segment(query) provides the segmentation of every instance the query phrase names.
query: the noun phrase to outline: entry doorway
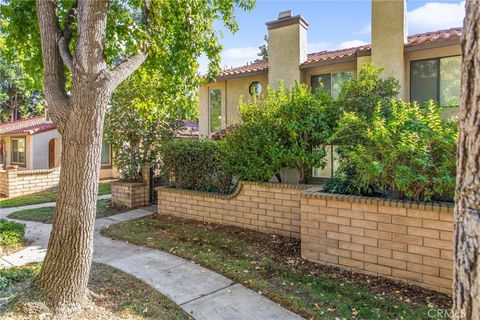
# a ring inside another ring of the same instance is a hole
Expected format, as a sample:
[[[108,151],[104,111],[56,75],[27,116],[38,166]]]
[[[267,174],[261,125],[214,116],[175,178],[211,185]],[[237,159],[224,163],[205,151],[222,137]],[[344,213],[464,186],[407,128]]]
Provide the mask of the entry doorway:
[[[55,167],[56,157],[56,139],[51,139],[49,143],[49,147],[48,158],[49,169],[53,168]]]

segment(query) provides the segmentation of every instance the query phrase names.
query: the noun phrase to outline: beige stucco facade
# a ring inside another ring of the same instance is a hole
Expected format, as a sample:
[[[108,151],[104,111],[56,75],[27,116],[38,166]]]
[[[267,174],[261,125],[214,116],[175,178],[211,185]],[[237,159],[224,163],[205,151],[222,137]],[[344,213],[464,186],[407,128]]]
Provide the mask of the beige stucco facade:
[[[240,68],[236,74],[230,70],[227,76],[223,76],[213,83],[207,84],[200,88],[200,94],[199,131],[201,136],[208,136],[214,134],[209,129],[209,112],[208,89],[221,89],[221,129],[239,121],[239,101],[242,96],[245,102],[249,97],[248,88],[252,82],[259,81],[263,86],[264,92],[267,84],[276,89],[279,80],[283,82],[285,87],[289,88],[297,81],[310,86],[312,76],[331,73],[352,72],[356,76],[363,64],[371,62],[384,69],[383,76],[388,77],[393,76],[398,80],[401,86],[400,97],[409,102],[411,84],[410,77],[412,61],[461,55],[460,40],[456,37],[442,39],[438,41],[421,41],[412,45],[407,45],[406,14],[407,10],[405,0],[372,0],[372,43],[370,47],[366,46],[352,54],[339,55],[334,58],[322,59],[311,61],[306,51],[307,43],[307,31],[308,23],[300,16],[284,16],[285,12],[281,13],[278,20],[267,23],[269,50],[268,67],[264,67],[261,72],[255,70],[251,72],[248,65]],[[452,108],[445,112],[446,117],[457,114],[457,108]]]
[[[201,136],[207,136],[215,133],[210,131],[209,124],[210,119],[209,112],[209,90],[213,89],[217,89],[221,91],[221,130],[228,126],[239,122],[239,103],[241,99],[246,102],[250,99],[249,88],[252,83],[256,82],[260,82],[264,90],[266,90],[268,83],[268,77],[266,73],[257,75],[235,78],[219,80],[216,82],[205,85],[200,88],[199,97],[199,131]]]

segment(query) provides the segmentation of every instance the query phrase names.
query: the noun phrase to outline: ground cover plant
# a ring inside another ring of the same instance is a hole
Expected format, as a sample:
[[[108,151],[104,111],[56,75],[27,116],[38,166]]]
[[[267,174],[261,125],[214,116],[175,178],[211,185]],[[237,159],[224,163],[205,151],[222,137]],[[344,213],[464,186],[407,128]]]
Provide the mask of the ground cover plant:
[[[11,198],[0,198],[0,208],[16,207],[37,204],[45,203],[50,202],[55,202],[57,199],[57,189],[49,190],[27,195]],[[106,195],[111,193],[111,188],[110,183],[99,183],[98,190],[98,195]]]
[[[33,221],[45,223],[53,223],[55,208],[54,206],[50,207],[47,207],[23,210],[14,212],[9,215],[9,218],[21,220]],[[113,206],[110,199],[102,199],[97,201],[96,217],[97,219],[106,217],[110,216],[127,211],[128,209]]]
[[[13,252],[19,250],[23,246],[25,241],[24,237],[25,231],[25,225],[23,224],[3,219],[0,219],[0,254],[5,255]]]
[[[89,287],[93,294],[93,302],[82,313],[74,315],[74,319],[170,319],[192,319],[182,309],[150,286],[130,275],[103,264],[93,264],[89,283]],[[0,270],[0,318],[5,319],[39,319],[47,317],[41,296],[29,287],[30,283],[39,272],[41,263]]]
[[[444,295],[386,279],[347,272],[337,268],[328,267],[304,260],[300,255],[299,240],[265,234],[234,227],[205,223],[168,216],[158,216],[134,220],[111,226],[102,230],[102,235],[165,251],[181,256],[210,269],[218,272],[264,295],[287,308],[309,319],[426,319],[428,309],[436,307],[445,308],[450,307],[451,299]]]

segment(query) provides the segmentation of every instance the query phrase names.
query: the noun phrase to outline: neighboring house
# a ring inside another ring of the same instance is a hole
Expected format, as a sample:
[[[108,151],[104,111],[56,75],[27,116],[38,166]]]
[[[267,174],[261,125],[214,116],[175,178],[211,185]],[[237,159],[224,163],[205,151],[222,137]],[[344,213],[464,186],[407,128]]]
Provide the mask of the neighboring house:
[[[277,89],[280,79],[286,88],[291,87],[296,81],[310,85],[313,89],[322,86],[335,98],[345,81],[355,77],[361,65],[370,61],[384,69],[383,76],[392,76],[399,80],[401,87],[400,97],[406,100],[423,102],[431,98],[446,106],[451,106],[446,115],[455,114],[459,100],[461,71],[461,51],[460,40],[462,28],[455,28],[408,36],[406,32],[406,2],[402,0],[386,1],[372,0],[372,44],[339,50],[307,53],[307,36],[308,24],[302,16],[292,16],[290,11],[280,13],[277,20],[266,23],[268,31],[268,61],[258,61],[240,67],[224,70],[215,82],[201,86],[199,94],[199,130],[201,136],[219,136],[214,134],[238,122],[240,117],[238,108],[240,96],[246,101],[251,95],[260,93],[267,86]],[[314,169],[313,176],[320,178],[330,178],[336,169],[333,147],[328,149],[328,164],[324,170]]]
[[[37,170],[52,169],[56,167],[60,164],[62,146],[61,143],[61,137],[56,129],[55,125],[44,116],[39,116],[33,118],[18,120],[0,124],[0,164],[5,168],[9,165],[14,165],[18,166],[18,170]],[[112,167],[112,151],[110,145],[102,145],[100,179],[117,178],[117,173],[116,169]]]

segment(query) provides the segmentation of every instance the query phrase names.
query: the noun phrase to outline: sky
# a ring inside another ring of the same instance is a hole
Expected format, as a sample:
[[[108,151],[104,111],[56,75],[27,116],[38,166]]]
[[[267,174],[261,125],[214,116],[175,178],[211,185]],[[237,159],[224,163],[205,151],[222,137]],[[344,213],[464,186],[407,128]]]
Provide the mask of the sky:
[[[371,11],[371,0],[313,0],[307,1],[257,0],[255,8],[250,13],[237,9],[236,16],[239,27],[239,31],[234,34],[224,28],[220,23],[216,23],[215,27],[221,35],[220,42],[223,46],[221,67],[240,66],[257,59],[258,48],[263,42],[264,36],[267,32],[265,22],[276,20],[279,12],[291,9],[293,15],[301,15],[309,22],[308,37],[308,52],[339,49],[357,46],[370,43],[371,35],[370,27]],[[460,26],[463,22],[465,1],[461,0],[439,0],[433,1],[407,0],[407,7],[408,35]],[[206,59],[200,58],[201,72],[206,72]]]

